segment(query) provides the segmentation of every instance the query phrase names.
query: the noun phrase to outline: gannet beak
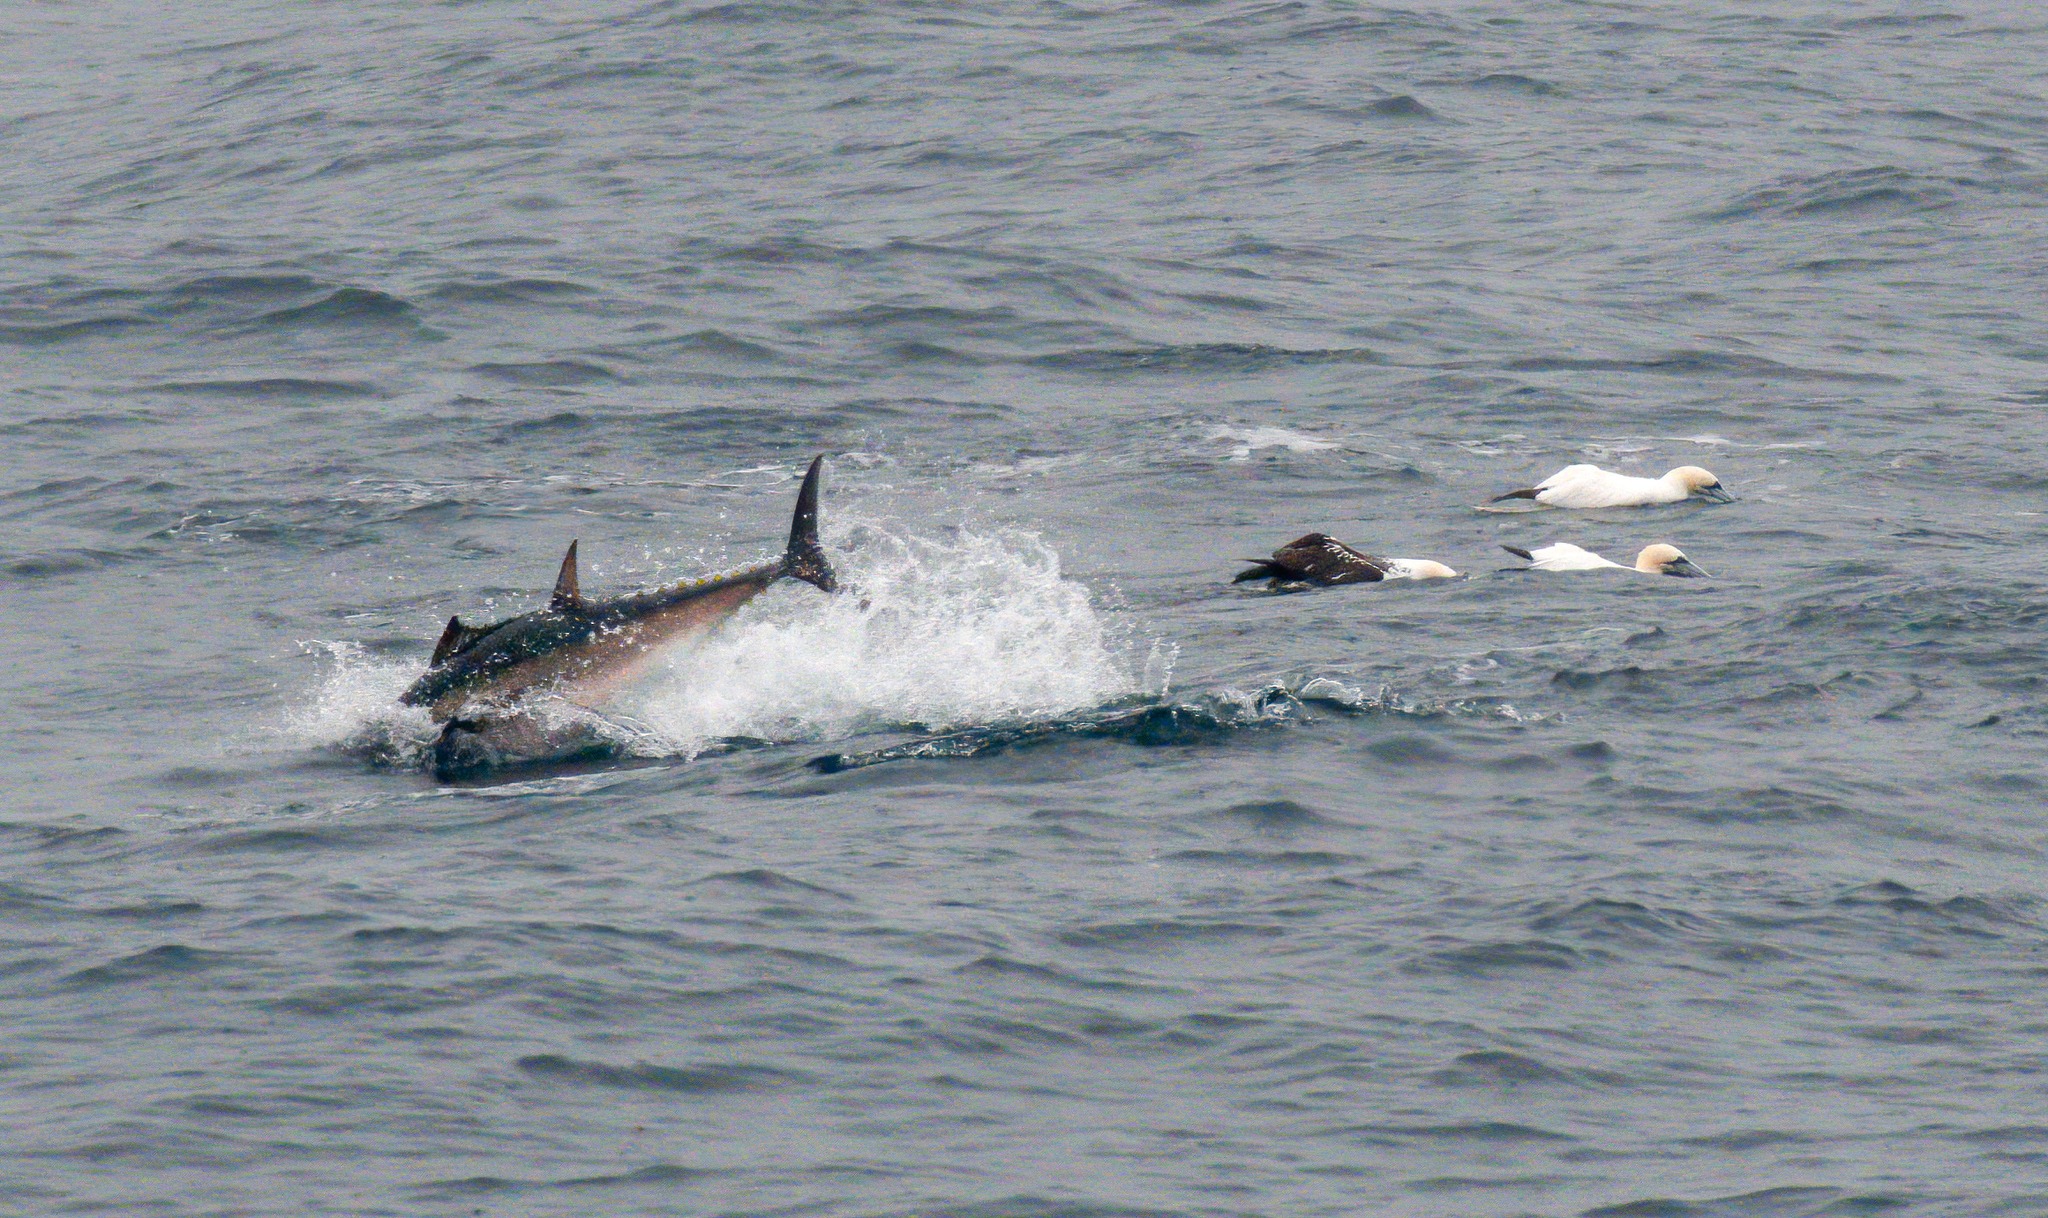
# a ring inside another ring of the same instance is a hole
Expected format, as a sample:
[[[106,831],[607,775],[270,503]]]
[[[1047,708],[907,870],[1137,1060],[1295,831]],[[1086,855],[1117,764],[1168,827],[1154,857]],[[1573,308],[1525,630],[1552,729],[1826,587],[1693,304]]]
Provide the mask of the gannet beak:
[[[1723,488],[1719,483],[1700,488],[1696,491],[1697,495],[1712,502],[1725,504],[1735,502],[1734,497]]]
[[[1704,578],[1711,578],[1709,574],[1686,558],[1681,557],[1665,565],[1664,574],[1689,578],[1695,577]]]

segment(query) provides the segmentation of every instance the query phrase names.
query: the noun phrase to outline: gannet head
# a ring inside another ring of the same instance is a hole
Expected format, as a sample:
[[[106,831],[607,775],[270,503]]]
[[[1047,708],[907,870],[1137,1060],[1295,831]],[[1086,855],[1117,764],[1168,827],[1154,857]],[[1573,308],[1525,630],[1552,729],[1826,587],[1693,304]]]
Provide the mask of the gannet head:
[[[1638,555],[1634,569],[1640,572],[1685,577],[1708,577],[1708,573],[1694,564],[1676,547],[1668,544],[1658,543],[1644,548]]]
[[[1406,560],[1406,565],[1409,569],[1409,577],[1414,579],[1455,578],[1459,575],[1454,569],[1442,563],[1430,560]]]
[[[1716,476],[1706,469],[1695,466],[1682,466],[1669,471],[1664,477],[1665,481],[1673,483],[1685,490],[1689,496],[1696,496],[1720,503],[1733,502],[1733,497],[1724,489]]]

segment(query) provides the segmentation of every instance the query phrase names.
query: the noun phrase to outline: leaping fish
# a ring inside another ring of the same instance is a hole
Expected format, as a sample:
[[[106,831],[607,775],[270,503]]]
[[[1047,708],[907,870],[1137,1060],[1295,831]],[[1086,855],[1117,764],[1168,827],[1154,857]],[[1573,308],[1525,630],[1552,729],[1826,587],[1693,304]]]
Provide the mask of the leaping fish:
[[[1612,569],[1631,570],[1641,573],[1688,577],[1707,577],[1708,573],[1691,562],[1677,547],[1662,543],[1648,545],[1639,554],[1633,567],[1627,567],[1570,543],[1556,543],[1531,550],[1503,544],[1504,550],[1531,562],[1530,570],[1557,572]]]
[[[1403,579],[1456,578],[1457,572],[1442,563],[1420,559],[1389,559],[1371,556],[1321,533],[1310,533],[1282,547],[1266,559],[1244,559],[1254,565],[1236,575],[1233,584],[1267,578],[1273,587],[1302,583],[1320,585],[1333,585]]]
[[[1524,498],[1546,506],[1583,509],[1670,504],[1697,497],[1718,503],[1733,503],[1733,498],[1722,486],[1716,475],[1698,466],[1680,466],[1657,478],[1635,477],[1608,471],[1587,463],[1568,466],[1530,488],[1512,491],[1494,498],[1491,503]]]
[[[786,551],[778,560],[728,574],[605,599],[585,599],[580,590],[576,541],[570,543],[547,606],[486,626],[470,626],[452,616],[431,656],[428,668],[399,699],[407,705],[426,708],[442,728],[432,754],[435,776],[445,779],[503,764],[544,759],[564,747],[532,705],[535,698],[552,694],[578,705],[600,698],[636,676],[659,649],[704,635],[781,578],[796,578],[832,594],[838,582],[817,538],[821,456],[812,461],[800,489]]]

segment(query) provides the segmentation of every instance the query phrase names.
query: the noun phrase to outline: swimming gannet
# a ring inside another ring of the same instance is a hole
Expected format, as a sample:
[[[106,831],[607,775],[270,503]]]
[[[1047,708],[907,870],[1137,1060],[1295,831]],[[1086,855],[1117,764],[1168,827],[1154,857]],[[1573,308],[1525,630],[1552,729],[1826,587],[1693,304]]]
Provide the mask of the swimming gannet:
[[[1695,496],[1722,504],[1734,501],[1713,473],[1696,466],[1680,466],[1657,478],[1635,477],[1607,471],[1590,464],[1574,464],[1559,471],[1532,488],[1517,490],[1495,497],[1492,502],[1521,498],[1556,507],[1585,509],[1678,503]]]
[[[1503,549],[1531,562],[1531,571],[1575,571],[1613,569],[1686,577],[1707,577],[1708,573],[1691,562],[1677,547],[1661,543],[1649,545],[1639,553],[1633,568],[1625,567],[1571,543],[1554,543],[1532,551],[1505,545]]]
[[[1275,551],[1270,559],[1245,559],[1255,565],[1235,576],[1233,583],[1266,578],[1275,586],[1291,583],[1329,585],[1407,579],[1454,578],[1458,573],[1443,563],[1419,559],[1388,559],[1368,555],[1321,533],[1310,533]]]

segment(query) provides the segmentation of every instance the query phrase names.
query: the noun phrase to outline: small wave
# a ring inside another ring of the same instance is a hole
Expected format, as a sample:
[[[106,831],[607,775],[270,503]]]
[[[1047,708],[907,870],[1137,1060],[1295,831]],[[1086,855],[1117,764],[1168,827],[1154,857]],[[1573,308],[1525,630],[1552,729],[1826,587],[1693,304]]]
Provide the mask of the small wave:
[[[152,920],[173,918],[206,912],[207,907],[201,902],[185,900],[147,899],[137,904],[108,907],[92,911],[96,917],[141,920]]]
[[[841,902],[853,902],[856,898],[844,892],[798,880],[767,868],[753,868],[737,871],[714,874],[695,881],[696,885],[728,885],[763,893],[771,893],[784,898],[826,897]]]
[[[1657,911],[1637,902],[1595,897],[1556,912],[1540,915],[1531,921],[1530,928],[1540,933],[1564,933],[1590,939],[1633,939],[1656,938],[1684,933],[1697,921],[1692,916],[1676,911]]]
[[[169,294],[173,299],[254,303],[272,302],[281,297],[304,296],[317,292],[325,285],[312,277],[296,274],[226,274],[204,276],[190,280],[171,289]]]
[[[1090,977],[1051,966],[1023,961],[997,953],[990,953],[958,967],[954,971],[959,974],[980,978],[1009,980],[1033,985],[1044,984],[1067,989],[1129,993],[1158,993],[1165,989],[1160,986]]]
[[[437,946],[465,936],[468,932],[460,930],[444,930],[426,927],[400,926],[362,928],[351,932],[351,939],[360,944],[379,947]]]
[[[2023,1124],[1990,1127],[1972,1130],[1953,1135],[1961,1140],[1978,1143],[2037,1145],[2048,1144],[2048,1126],[2036,1124]]]
[[[179,395],[288,401],[295,400],[330,401],[382,396],[376,387],[365,382],[337,381],[290,377],[165,382],[140,386],[142,392]]]
[[[1169,852],[1160,856],[1164,860],[1229,868],[1296,868],[1325,869],[1360,862],[1360,856],[1340,852],[1316,850],[1300,851],[1262,851],[1239,848],[1227,850],[1201,849],[1188,849]]]
[[[97,570],[126,561],[135,556],[131,553],[86,547],[48,550],[0,559],[0,570],[21,578],[42,578]]]
[[[1842,1190],[1821,1186],[1787,1186],[1693,1202],[1661,1197],[1638,1200],[1586,1210],[1580,1218],[1744,1218],[1767,1215],[1777,1218],[1821,1218],[1826,1215],[1886,1212],[1906,1204],[1902,1199],[1876,1196],[1851,1198],[1838,1203]]]
[[[128,831],[112,826],[85,828],[0,820],[0,838],[27,837],[27,847],[33,849],[53,849],[83,844],[100,845],[126,837]],[[0,908],[6,907],[12,899],[9,894],[23,891],[0,882]]]
[[[1529,969],[1571,970],[1577,967],[1583,958],[1580,952],[1564,945],[1541,940],[1529,940],[1472,944],[1438,951],[1411,963],[1409,971],[1446,973],[1457,976],[1482,978]]]
[[[1466,1052],[1430,1075],[1431,1080],[1441,1086],[1489,1088],[1523,1085],[1582,1085],[1595,1080],[1583,1072],[1554,1066],[1534,1057],[1510,1051],[1497,1049]]]
[[[521,278],[507,280],[451,281],[434,288],[430,294],[434,299],[473,304],[547,304],[566,299],[576,299],[596,294],[596,290],[574,282],[552,279]]]
[[[178,944],[167,944],[112,961],[106,964],[79,970],[64,979],[70,984],[89,987],[100,987],[128,983],[161,981],[192,975],[236,958],[230,953],[197,949]]]
[[[539,1190],[605,1188],[656,1185],[666,1188],[693,1183],[723,1174],[720,1169],[703,1169],[663,1163],[658,1163],[626,1172],[548,1180],[531,1180],[492,1176],[478,1176],[422,1183],[410,1186],[412,1191],[431,1201]]]
[[[719,261],[772,265],[812,264],[830,266],[858,266],[873,262],[877,256],[874,252],[860,247],[827,245],[795,237],[784,237],[743,245],[703,251]]]
[[[343,287],[314,302],[264,313],[254,319],[253,324],[263,326],[335,325],[340,326],[422,329],[415,305],[398,297],[371,289]]]
[[[1832,903],[1842,908],[1877,907],[1899,914],[1940,923],[2030,925],[2031,921],[2015,903],[1965,895],[1934,900],[1897,881],[1884,880],[1854,888],[1837,896]]]
[[[1793,1132],[1763,1129],[1733,1130],[1716,1134],[1679,1138],[1678,1144],[1719,1150],[1739,1152],[1766,1147],[1809,1145],[1816,1140],[1810,1135]]]
[[[1410,95],[1396,95],[1375,100],[1364,107],[1362,112],[1374,117],[1408,120],[1440,121],[1441,115]]]
[[[1054,353],[1033,358],[1026,362],[1042,367],[1083,372],[1108,373],[1132,371],[1192,372],[1208,374],[1248,374],[1291,367],[1343,364],[1378,364],[1385,362],[1378,353],[1362,348],[1295,349],[1252,343],[1195,343],[1142,348],[1093,348]]]
[[[1642,372],[1677,376],[1722,375],[1772,380],[1808,380],[1865,383],[1894,383],[1899,379],[1890,375],[1799,367],[1762,357],[1719,352],[1682,350],[1641,358],[1610,357],[1602,358],[1539,356],[1511,360],[1501,365],[1504,370],[1518,372],[1580,371]]]
[[[46,345],[116,333],[137,327],[152,324],[148,318],[124,315],[111,315],[40,324],[16,325],[0,325],[0,342],[24,346]]]
[[[1143,747],[1181,747],[1224,741],[1241,732],[1312,721],[1320,711],[1351,716],[1382,714],[1410,716],[1479,715],[1524,720],[1511,706],[1495,702],[1413,703],[1387,688],[1371,695],[1325,678],[1316,678],[1296,686],[1275,684],[1253,692],[1227,691],[1186,702],[1168,702],[1155,695],[1054,718],[990,723],[856,754],[832,754],[812,759],[809,766],[820,773],[836,773],[894,761],[972,758],[1072,739],[1106,739]]]
[[[585,1061],[554,1054],[522,1056],[516,1064],[531,1075],[552,1080],[634,1090],[658,1090],[700,1095],[714,1095],[779,1089],[808,1081],[807,1076],[792,1071],[750,1064],[720,1064],[692,1067],[673,1067],[642,1063],[622,1067],[596,1061]]]
[[[507,384],[551,388],[576,386],[618,380],[617,374],[599,364],[578,360],[563,359],[528,363],[479,363],[468,370],[484,377]]]
[[[1578,1138],[1538,1127],[1502,1121],[1469,1121],[1455,1123],[1428,1125],[1409,1125],[1372,1123],[1343,1126],[1326,1132],[1331,1135],[1365,1135],[1377,1137],[1484,1144],[1577,1142]]]
[[[910,328],[975,334],[1008,329],[1019,323],[1021,318],[1017,311],[1005,306],[978,308],[871,304],[856,309],[825,315],[811,324],[819,328],[847,328],[865,330],[892,330]]]
[[[1557,96],[1563,92],[1558,87],[1544,80],[1517,73],[1489,73],[1473,79],[1468,83],[1471,88],[1493,91],[1515,93],[1530,96]]]
[[[1828,219],[1877,212],[1920,212],[1946,207],[1952,202],[1952,191],[1927,182],[1910,172],[1891,165],[1810,175],[1791,175],[1735,197],[1724,205],[1700,214],[1699,218],[1715,222],[1755,218]]]
[[[955,365],[965,367],[985,367],[993,362],[989,357],[934,342],[913,340],[889,344],[883,349],[895,362],[910,365]]]
[[[324,849],[343,839],[340,835],[315,829],[299,828],[260,828],[208,834],[188,847],[196,853],[224,855],[243,855],[255,853],[293,854]]]
[[[814,758],[809,765],[818,772],[830,774],[894,761],[966,758],[989,755],[1056,740],[1082,738],[1108,739],[1152,747],[1198,744],[1263,722],[1257,715],[1243,716],[1205,706],[1185,704],[1149,704],[1054,719],[977,727],[857,754],[835,754]]]
[[[1181,920],[1163,919],[1081,925],[1059,932],[1055,937],[1062,943],[1075,947],[1133,951],[1148,954],[1183,946],[1209,944],[1229,947],[1235,951],[1244,939],[1280,937],[1286,933],[1281,926],[1193,919]]]
[[[1326,815],[1296,801],[1284,799],[1274,799],[1234,804],[1220,810],[1198,814],[1203,818],[1241,825],[1257,832],[1285,834],[1312,827],[1349,827],[1349,823]]]
[[[717,329],[703,329],[684,334],[598,349],[596,353],[611,358],[642,362],[652,359],[667,360],[678,356],[737,362],[744,364],[771,364],[792,362],[791,358],[767,343],[746,338]]]

